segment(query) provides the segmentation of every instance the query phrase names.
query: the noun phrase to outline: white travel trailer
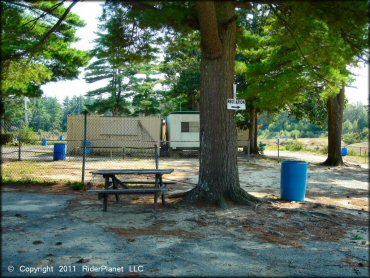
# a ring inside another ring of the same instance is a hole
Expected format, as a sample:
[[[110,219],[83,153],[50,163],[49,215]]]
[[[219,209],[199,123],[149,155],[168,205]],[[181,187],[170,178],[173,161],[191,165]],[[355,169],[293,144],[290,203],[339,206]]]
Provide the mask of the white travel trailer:
[[[199,149],[200,145],[199,140],[199,112],[193,111],[187,111],[185,112],[174,112],[167,116],[166,121],[167,130],[166,131],[166,138],[169,144],[169,148],[174,150],[177,149],[190,149]],[[242,148],[248,146],[249,140],[249,130],[237,129],[238,137],[238,147]]]

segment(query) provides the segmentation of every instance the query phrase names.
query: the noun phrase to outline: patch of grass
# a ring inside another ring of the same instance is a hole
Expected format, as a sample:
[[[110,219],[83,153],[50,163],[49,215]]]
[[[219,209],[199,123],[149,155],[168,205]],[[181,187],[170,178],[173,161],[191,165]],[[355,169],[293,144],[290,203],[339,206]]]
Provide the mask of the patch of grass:
[[[268,145],[268,148],[271,152],[271,150],[276,151],[278,150],[278,149],[277,145]],[[279,148],[279,151],[285,151],[286,149],[284,145],[280,145]]]
[[[355,235],[350,239],[353,240],[363,240],[365,239],[361,236],[359,235]]]
[[[325,146],[320,149],[319,150],[320,153],[324,154],[328,154],[328,146],[327,145]]]
[[[34,178],[30,179],[17,179],[7,178],[3,178],[2,180],[2,184],[5,185],[45,185],[43,186],[51,185],[55,183],[54,181],[48,181],[41,179]]]
[[[80,182],[72,182],[68,181],[66,184],[70,186],[71,186],[72,189],[77,190],[82,190],[84,188],[84,184]]]
[[[290,141],[286,142],[285,146],[286,150],[290,151],[294,151],[303,150],[304,147],[303,143],[299,141],[293,140],[294,141]]]

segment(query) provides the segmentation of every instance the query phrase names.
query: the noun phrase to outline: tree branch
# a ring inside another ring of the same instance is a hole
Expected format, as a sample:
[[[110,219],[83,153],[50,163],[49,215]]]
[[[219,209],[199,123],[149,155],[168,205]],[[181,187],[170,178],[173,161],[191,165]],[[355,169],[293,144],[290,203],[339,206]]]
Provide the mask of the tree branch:
[[[209,1],[196,1],[196,7],[202,40],[202,49],[205,57],[211,59],[215,59],[221,56],[222,52],[222,47],[218,32],[218,26],[215,7],[213,2]]]
[[[138,9],[143,10],[158,10],[158,9],[151,5],[144,3],[140,1],[134,0],[125,0],[121,2],[123,2],[129,4]]]
[[[271,9],[273,12],[277,17],[284,25],[287,29],[289,33],[293,39],[296,46],[299,52],[305,63],[308,67],[308,69],[316,75],[316,76],[330,84],[334,83],[333,82],[325,78],[325,77],[318,73],[317,72],[309,62],[305,56],[297,40],[294,35],[294,31],[291,28],[287,21],[279,15],[278,11],[274,8],[272,4],[268,4]]]
[[[23,25],[20,27],[25,26],[32,22],[36,22],[33,24],[35,25],[38,20],[48,14],[51,14],[52,10],[53,11],[63,4],[66,0],[64,0],[60,2],[51,7],[49,10],[45,11],[42,12],[41,15],[36,18],[29,21],[23,24]]]
[[[366,63],[367,64],[369,63],[368,59],[365,58],[361,56],[361,54],[366,55],[368,58],[369,56],[369,52],[365,50],[367,49],[362,49],[351,41],[351,37],[341,29],[341,35],[342,37],[349,46],[353,49],[359,50],[360,54],[357,54],[356,57],[360,60]]]
[[[57,30],[67,16],[70,11],[75,4],[81,0],[74,0],[71,5],[67,8],[62,16],[52,28],[47,32],[44,35],[35,45],[21,52],[13,54],[7,55],[2,56],[2,61],[11,60],[17,59],[27,54],[31,54],[35,52],[46,42],[53,32]]]

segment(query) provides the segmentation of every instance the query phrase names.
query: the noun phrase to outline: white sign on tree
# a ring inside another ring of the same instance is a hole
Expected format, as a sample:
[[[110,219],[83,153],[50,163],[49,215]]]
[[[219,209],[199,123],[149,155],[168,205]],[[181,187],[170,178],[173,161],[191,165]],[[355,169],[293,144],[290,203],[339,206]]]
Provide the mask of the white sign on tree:
[[[236,84],[233,84],[233,90],[234,98],[232,99],[227,99],[227,109],[232,110],[244,110],[246,109],[245,100],[243,99],[236,99]]]

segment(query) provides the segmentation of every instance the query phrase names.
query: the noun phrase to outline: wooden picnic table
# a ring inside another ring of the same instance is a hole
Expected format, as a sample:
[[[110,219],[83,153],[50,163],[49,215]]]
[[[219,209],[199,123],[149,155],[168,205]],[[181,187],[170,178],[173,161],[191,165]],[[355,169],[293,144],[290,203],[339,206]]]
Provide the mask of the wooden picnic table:
[[[118,169],[114,170],[98,170],[91,173],[94,175],[101,175],[105,180],[105,185],[104,189],[91,189],[87,191],[92,192],[98,193],[99,198],[103,198],[103,211],[107,211],[108,195],[113,193],[116,197],[116,202],[120,201],[118,195],[123,194],[154,194],[154,204],[155,212],[157,209],[157,203],[158,195],[161,195],[162,199],[162,204],[165,205],[165,195],[164,195],[167,191],[167,184],[173,184],[173,182],[163,182],[163,175],[172,173],[175,169]],[[137,176],[146,175],[144,176],[153,175],[155,180],[142,180],[134,181],[126,178],[129,176],[133,176],[133,175]],[[131,184],[135,184],[140,185],[139,189],[128,185]],[[117,176],[123,176],[123,179],[120,180]]]

